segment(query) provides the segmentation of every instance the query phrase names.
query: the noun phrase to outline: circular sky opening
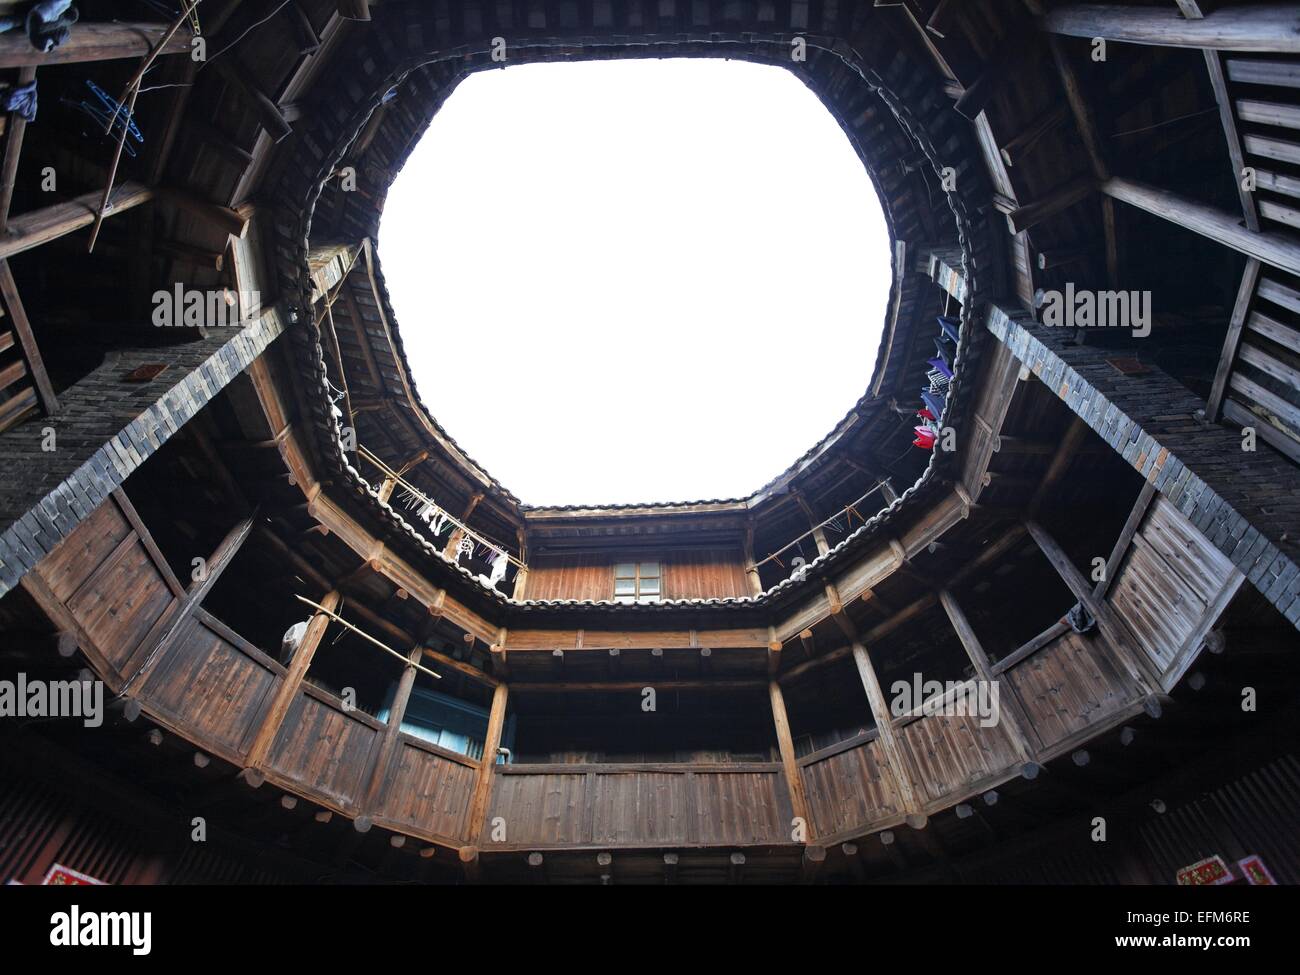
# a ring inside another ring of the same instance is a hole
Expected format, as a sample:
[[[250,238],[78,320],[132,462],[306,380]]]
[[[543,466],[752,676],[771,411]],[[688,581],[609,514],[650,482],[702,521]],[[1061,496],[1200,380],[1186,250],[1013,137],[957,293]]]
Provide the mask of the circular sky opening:
[[[449,96],[393,184],[385,203],[377,246],[414,380],[425,405],[462,448],[527,505],[623,504],[745,497],[776,476],[830,431],[866,390],[878,353],[891,281],[890,242],[878,195],[847,137],[824,105],[794,74],[778,67],[712,58],[531,64],[472,74]]]

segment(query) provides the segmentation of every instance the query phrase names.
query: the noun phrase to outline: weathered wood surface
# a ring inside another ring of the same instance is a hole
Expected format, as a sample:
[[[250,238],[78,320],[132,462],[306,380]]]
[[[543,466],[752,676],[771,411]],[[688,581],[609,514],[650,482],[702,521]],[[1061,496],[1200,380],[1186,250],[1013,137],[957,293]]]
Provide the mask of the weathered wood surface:
[[[383,784],[374,815],[376,823],[455,845],[469,841],[469,815],[477,763],[467,757],[448,752],[412,736],[400,734],[390,774]]]
[[[497,767],[482,849],[617,845],[624,847],[651,846],[770,845],[791,843],[791,807],[778,764],[734,766],[629,766]],[[507,829],[505,842],[491,842],[491,828],[499,817]]]
[[[342,809],[354,809],[360,800],[371,749],[377,742],[384,724],[358,710],[346,711],[337,698],[306,683],[294,697],[266,760],[266,772],[284,784],[292,784],[305,794]]]
[[[1107,600],[1160,675],[1167,680],[1184,649],[1197,633],[1207,630],[1221,610],[1220,604],[1229,587],[1234,593],[1242,574],[1163,496],[1155,500],[1136,534]]]
[[[801,773],[807,798],[812,836],[819,840],[840,835],[856,835],[882,823],[897,820],[904,814],[904,808],[881,740],[874,738],[854,747],[820,758],[815,754],[800,760]]]
[[[904,755],[911,767],[913,787],[926,808],[939,808],[959,801],[982,785],[1008,773],[1018,762],[1017,750],[1002,723],[982,728],[978,716],[933,714],[924,716],[904,725],[896,731]]]
[[[185,621],[149,673],[137,696],[148,713],[204,748],[232,762],[242,764],[274,692],[285,672],[280,664],[240,638],[202,611]]]
[[[118,690],[140,665],[179,604],[170,568],[158,558],[154,547],[115,498],[103,503],[53,550],[22,583],[60,628],[73,633],[87,656],[114,690]]]
[[[1049,749],[1103,721],[1139,698],[1139,690],[1131,679],[1108,658],[1104,643],[1098,635],[1081,635],[1067,631],[1023,661],[1007,670],[1002,676],[1004,695],[1010,692],[1018,696],[1029,719],[1029,727],[1040,749]]]
[[[1050,10],[1042,20],[1043,29],[1056,33],[1085,38],[1103,37],[1109,40],[1157,46],[1264,52],[1300,52],[1300,5],[1289,3],[1222,8],[1201,19],[1186,19],[1173,3],[1152,7],[1137,7],[1114,4],[1074,4]]]

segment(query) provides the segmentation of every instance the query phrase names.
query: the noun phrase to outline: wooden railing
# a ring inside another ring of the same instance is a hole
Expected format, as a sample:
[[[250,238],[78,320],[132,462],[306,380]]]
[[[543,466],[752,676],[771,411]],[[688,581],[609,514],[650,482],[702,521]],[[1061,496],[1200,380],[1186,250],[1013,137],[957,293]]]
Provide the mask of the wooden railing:
[[[792,843],[791,806],[779,763],[693,765],[659,764],[497,765],[487,823],[478,845],[483,851],[564,847],[695,847],[776,845]]]

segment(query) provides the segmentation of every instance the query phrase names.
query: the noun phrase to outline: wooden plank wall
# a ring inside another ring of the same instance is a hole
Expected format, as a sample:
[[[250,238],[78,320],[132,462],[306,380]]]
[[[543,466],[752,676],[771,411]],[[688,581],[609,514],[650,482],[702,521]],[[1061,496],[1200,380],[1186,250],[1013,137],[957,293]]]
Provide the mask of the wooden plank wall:
[[[256,732],[286,672],[283,666],[226,628],[202,609],[183,623],[151,669],[137,696],[146,711],[166,726],[234,764],[243,764]]]
[[[182,593],[150,539],[132,524],[133,512],[128,512],[115,497],[103,503],[38,565],[24,584],[60,628],[71,630],[101,676],[116,693],[141,664],[178,607]]]
[[[768,763],[727,767],[673,766],[501,766],[495,772],[487,831],[481,841],[484,850],[609,845],[625,847],[743,845],[787,844],[791,842],[791,804],[778,764]],[[508,829],[504,843],[490,840],[491,823],[499,817]]]
[[[1242,573],[1162,495],[1154,501],[1136,534],[1106,599],[1162,679],[1165,689],[1171,688],[1200,650],[1200,643],[1242,582]]]
[[[374,818],[376,823],[436,840],[458,843],[469,841],[469,811],[475,783],[477,763],[465,756],[446,752],[420,739],[400,733],[397,753],[379,799]]]
[[[748,596],[750,592],[745,574],[743,557],[739,549],[696,549],[667,551],[653,554],[599,553],[534,557],[530,562],[526,598],[538,600],[610,600],[613,596],[613,568],[616,562],[658,560],[662,567],[663,598],[669,599],[716,598]]]
[[[980,727],[978,716],[934,714],[922,716],[900,727],[897,733],[905,757],[911,766],[911,779],[915,790],[927,810],[943,808],[983,789],[987,784],[1009,772],[1020,760],[1004,721],[989,727]]]
[[[362,799],[373,750],[377,746],[384,723],[358,710],[345,710],[340,699],[305,682],[292,702],[268,755],[266,770],[269,778],[341,811],[355,811]]]
[[[873,734],[871,739],[850,748],[825,749],[807,756],[799,761],[809,813],[811,834],[820,842],[832,842],[841,835],[848,837],[900,819],[905,810],[881,743]]]
[[[1004,672],[1002,694],[1014,693],[1028,718],[1028,726],[1038,748],[1048,753],[1071,742],[1081,735],[1086,737],[1096,732],[1090,730],[1141,699],[1141,690],[1126,672],[1112,662],[1101,636],[1095,631],[1087,636],[1067,632]]]

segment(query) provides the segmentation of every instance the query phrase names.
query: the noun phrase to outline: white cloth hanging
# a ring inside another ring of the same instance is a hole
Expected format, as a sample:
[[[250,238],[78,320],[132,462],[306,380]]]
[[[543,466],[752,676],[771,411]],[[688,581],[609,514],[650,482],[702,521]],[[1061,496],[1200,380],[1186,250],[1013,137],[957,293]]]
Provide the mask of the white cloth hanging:
[[[300,645],[305,636],[309,621],[304,620],[293,625],[283,634],[279,658],[281,663],[288,663]]]

